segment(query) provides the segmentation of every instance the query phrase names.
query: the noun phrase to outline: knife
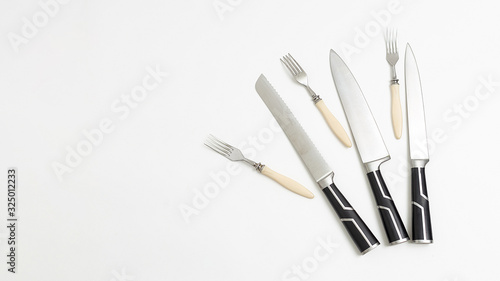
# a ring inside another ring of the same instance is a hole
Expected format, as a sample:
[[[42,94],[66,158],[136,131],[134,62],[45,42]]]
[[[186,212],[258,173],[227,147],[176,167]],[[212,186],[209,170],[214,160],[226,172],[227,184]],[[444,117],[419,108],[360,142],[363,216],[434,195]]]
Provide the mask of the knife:
[[[412,241],[416,243],[423,243],[427,244],[433,242],[430,213],[425,174],[425,167],[429,160],[428,146],[426,130],[424,106],[419,71],[411,46],[407,44],[405,55],[405,75],[406,95],[408,122],[409,145],[411,164],[411,183],[412,197]]]
[[[378,241],[368,227],[349,203],[336,186],[333,181],[333,172],[329,167],[308,136],[296,119],[293,114],[276,91],[268,81],[264,75],[260,75],[255,86],[256,90],[280,126],[281,127],[313,177],[321,188],[336,212],[347,231],[356,245],[361,254],[365,254],[379,245]]]
[[[336,52],[330,50],[330,63],[333,79],[342,104],[357,147],[358,152],[365,167],[367,174],[389,242],[391,244],[398,244],[408,241],[409,237],[399,213],[380,172],[380,165],[384,162],[390,159],[390,156],[369,107],[359,86],[353,75],[345,63]]]

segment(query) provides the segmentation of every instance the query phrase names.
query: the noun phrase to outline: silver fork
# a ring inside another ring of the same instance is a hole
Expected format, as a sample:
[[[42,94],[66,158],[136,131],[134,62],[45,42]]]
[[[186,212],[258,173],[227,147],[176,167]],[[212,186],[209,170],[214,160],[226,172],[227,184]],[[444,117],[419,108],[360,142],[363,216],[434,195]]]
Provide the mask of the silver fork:
[[[390,83],[391,99],[392,123],[395,136],[398,139],[400,139],[402,134],[402,114],[400,98],[399,89],[399,80],[396,74],[396,64],[399,60],[399,56],[397,46],[397,30],[393,29],[388,29],[385,36],[386,46],[386,59],[389,64],[391,68],[391,79]]]
[[[257,163],[245,157],[239,149],[228,144],[212,135],[209,135],[206,140],[204,144],[211,149],[232,161],[243,161],[253,166],[256,170],[275,181],[287,189],[295,193],[308,198],[313,198],[315,195],[306,188],[297,182],[291,179],[272,170],[268,167],[260,163]]]
[[[399,59],[399,56],[397,46],[397,30],[393,29],[387,29],[385,40],[386,42],[386,59],[389,64],[391,67],[391,75],[392,79],[391,82],[397,84],[399,80],[396,74],[396,70],[395,66]]]
[[[335,135],[345,146],[349,147],[353,146],[346,132],[342,126],[327,107],[322,99],[309,87],[308,82],[308,77],[306,73],[293,57],[289,53],[280,60],[287,68],[293,76],[297,82],[305,87],[311,96],[316,106],[323,116],[332,131]]]

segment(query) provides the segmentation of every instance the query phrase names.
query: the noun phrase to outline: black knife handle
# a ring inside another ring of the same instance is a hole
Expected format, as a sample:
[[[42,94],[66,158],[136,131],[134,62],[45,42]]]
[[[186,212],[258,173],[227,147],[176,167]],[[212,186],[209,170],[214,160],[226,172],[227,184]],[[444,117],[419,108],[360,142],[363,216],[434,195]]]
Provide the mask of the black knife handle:
[[[337,188],[334,183],[322,189],[349,234],[362,255],[368,252],[379,245],[379,242],[375,236],[342,194]]]
[[[390,244],[397,244],[408,241],[409,237],[399,213],[383,179],[379,169],[367,174],[378,208],[386,233]]]
[[[412,186],[412,241],[416,243],[432,243],[433,240],[431,224],[429,203],[426,182],[425,171],[425,167],[415,167],[411,169],[412,171]]]

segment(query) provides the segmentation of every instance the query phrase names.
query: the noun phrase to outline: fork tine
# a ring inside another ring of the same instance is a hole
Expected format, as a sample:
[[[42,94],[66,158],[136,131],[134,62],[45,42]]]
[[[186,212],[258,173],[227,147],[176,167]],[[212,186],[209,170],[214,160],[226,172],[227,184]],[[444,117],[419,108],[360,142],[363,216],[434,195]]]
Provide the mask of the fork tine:
[[[288,64],[285,57],[281,57],[283,58],[280,58],[280,60],[286,67],[293,76],[293,71]]]
[[[385,42],[386,52],[390,51],[389,50],[389,39],[388,41],[389,33],[389,29],[387,28],[384,34],[384,38]]]
[[[297,74],[301,72],[300,65],[299,67],[297,63],[290,54],[286,55],[288,56],[288,60],[290,61],[291,65],[293,65],[294,69],[295,69]]]
[[[389,54],[393,52],[392,45],[392,28],[388,28],[387,31],[387,45],[388,43],[387,53],[389,53]]]
[[[387,33],[388,38],[387,43],[388,41],[388,53],[391,53],[392,42],[391,38],[392,40],[392,31],[389,27]]]
[[[231,151],[231,149],[222,144],[217,141],[213,139],[208,139],[209,143],[221,150],[226,151],[224,152],[230,153]]]
[[[288,55],[293,61],[298,68],[299,70],[300,68],[300,72],[304,72],[304,71],[298,63],[290,54],[289,52]]]
[[[390,43],[391,47],[390,52],[393,53],[394,53],[394,31],[391,27],[390,39]]]
[[[389,38],[388,40],[389,44],[389,53],[393,53],[393,30],[391,27],[388,32],[389,32],[389,36],[388,34]]]
[[[210,135],[211,139],[209,139],[212,145],[219,149],[220,150],[225,152],[228,156],[229,157],[233,152],[233,151],[235,148],[230,145],[220,140],[215,137],[216,136]]]
[[[294,60],[293,59],[289,53],[287,54],[287,58],[289,62],[293,67],[295,69],[295,73],[297,74],[301,72],[301,71]]]
[[[288,64],[293,70],[293,75],[297,75],[299,72],[299,70],[295,65],[294,63],[290,58],[288,53],[287,55],[284,56],[286,57],[284,57]]]
[[[229,149],[234,149],[234,147],[227,143],[210,134],[210,137],[217,142],[217,143],[222,144],[227,148],[225,149],[231,150]]]
[[[217,146],[212,143],[205,143],[206,147],[207,146],[219,154],[229,159],[230,159],[231,155],[231,152],[229,151],[224,150]]]
[[[205,141],[204,145],[208,147],[218,153],[226,157],[230,156],[229,155],[227,152],[219,149],[214,146],[210,142],[206,141]]]
[[[291,67],[286,59],[286,57],[284,57],[281,59],[280,60],[287,68],[292,74],[292,75],[296,75],[296,74],[292,67]]]
[[[393,38],[393,45],[394,53],[397,53],[397,29],[394,28],[393,31],[394,31]]]
[[[394,46],[396,54],[398,52],[397,47],[397,29],[395,29],[394,42]]]

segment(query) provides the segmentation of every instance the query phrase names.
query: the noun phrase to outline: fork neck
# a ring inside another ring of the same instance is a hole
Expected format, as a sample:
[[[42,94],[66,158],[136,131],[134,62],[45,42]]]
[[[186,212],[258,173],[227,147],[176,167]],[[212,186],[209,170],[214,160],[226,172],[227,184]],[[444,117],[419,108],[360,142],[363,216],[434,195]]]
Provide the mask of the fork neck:
[[[322,100],[319,95],[318,95],[307,85],[305,85],[305,87],[311,96],[314,103],[316,103],[320,101],[321,100]]]
[[[243,158],[242,160],[251,165],[255,167],[259,164],[255,162],[246,158]]]
[[[399,84],[399,79],[397,78],[395,65],[391,65],[391,71],[392,77],[391,84]]]

